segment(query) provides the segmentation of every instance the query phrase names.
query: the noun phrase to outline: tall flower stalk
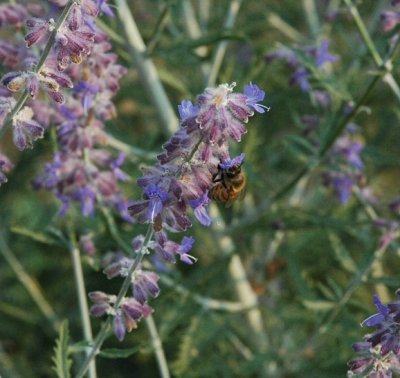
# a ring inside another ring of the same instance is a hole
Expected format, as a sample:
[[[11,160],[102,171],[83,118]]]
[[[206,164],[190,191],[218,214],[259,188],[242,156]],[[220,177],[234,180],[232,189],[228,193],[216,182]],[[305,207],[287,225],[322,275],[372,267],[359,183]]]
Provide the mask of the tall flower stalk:
[[[246,86],[243,93],[234,93],[235,83],[230,85],[223,84],[215,88],[207,88],[197,99],[196,105],[186,99],[178,108],[182,127],[163,145],[164,151],[158,157],[158,162],[155,166],[144,168],[144,176],[136,182],[143,190],[143,198],[132,203],[129,207],[130,214],[140,223],[149,223],[146,236],[139,235],[132,240],[132,257],[117,256],[104,270],[108,278],[125,277],[120,291],[116,296],[97,291],[89,294],[94,304],[91,309],[92,315],[99,316],[107,314],[108,318],[95,340],[91,353],[79,371],[78,378],[84,374],[89,363],[106,338],[111,319],[115,336],[122,342],[126,333],[135,328],[138,320],[149,315],[152,311],[148,304],[149,298],[159,295],[158,276],[153,272],[142,270],[141,263],[143,256],[152,250],[164,261],[175,263],[177,257],[183,262],[191,266],[197,259],[189,253],[194,242],[194,238],[185,236],[180,244],[169,239],[168,232],[184,232],[192,225],[187,212],[191,209],[199,222],[208,227],[212,222],[207,213],[207,207],[209,203],[208,192],[213,183],[213,178],[221,165],[230,164],[229,147],[230,139],[239,142],[246,131],[244,125],[255,112],[264,113],[267,108],[259,103],[264,99],[265,93],[252,83]],[[133,297],[125,297],[131,284]]]

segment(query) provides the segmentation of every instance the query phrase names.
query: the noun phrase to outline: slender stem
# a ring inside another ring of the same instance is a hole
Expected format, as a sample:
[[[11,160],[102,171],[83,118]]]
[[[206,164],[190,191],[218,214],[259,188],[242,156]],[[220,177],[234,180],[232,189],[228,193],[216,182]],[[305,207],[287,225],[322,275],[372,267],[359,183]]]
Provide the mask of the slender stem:
[[[81,260],[80,255],[80,251],[78,247],[75,234],[70,220],[67,225],[70,244],[70,250],[73,267],[78,299],[80,313],[81,317],[81,321],[83,330],[84,338],[87,342],[91,343],[93,340],[91,325],[85,286]],[[95,359],[90,362],[89,369],[89,378],[97,378]],[[86,348],[86,355],[88,356],[90,353],[90,348]]]
[[[155,106],[158,110],[158,114],[162,127],[167,133],[171,134],[179,128],[179,123],[177,118],[159,78],[158,73],[151,59],[146,56],[146,47],[141,36],[138,28],[129,8],[126,0],[116,0],[118,16],[124,29],[128,46],[127,46],[139,72],[144,84],[147,88],[151,98]]]
[[[224,56],[227,49],[228,43],[227,41],[222,41],[219,45],[214,55],[213,60],[209,74],[208,79],[207,85],[211,86],[215,85],[218,73],[221,67]],[[229,30],[233,27],[234,23],[242,2],[242,0],[232,0],[229,7],[224,25],[224,29]]]
[[[366,103],[374,88],[379,81],[380,77],[376,75],[369,84],[363,95],[357,103],[349,113],[343,117],[337,126],[333,131],[326,141],[323,147],[319,153],[319,157],[321,158],[327,153],[330,148],[334,143],[336,139],[342,132],[351,119],[353,119],[358,112],[361,107]]]
[[[353,4],[351,0],[344,0],[354,20],[364,42],[369,52],[373,59],[376,66],[384,71],[384,81],[388,84],[399,101],[400,101],[400,90],[399,86],[390,71],[392,70],[390,59],[386,62],[384,62],[377,49],[369,34],[367,29],[358,11],[357,7]]]
[[[250,310],[254,308],[254,306],[250,307],[241,302],[226,301],[202,296],[198,294],[192,292],[185,287],[179,284],[171,278],[165,275],[161,274],[160,279],[161,282],[174,290],[178,293],[183,296],[187,296],[189,299],[198,304],[205,310],[235,312],[241,312]]]
[[[162,344],[161,340],[158,333],[154,319],[152,315],[151,315],[146,318],[146,324],[148,328],[150,335],[153,348],[155,352],[156,357],[159,369],[160,375],[163,378],[170,378],[170,375],[167,362]]]
[[[50,304],[46,299],[43,294],[42,290],[40,286],[29,274],[22,265],[14,254],[7,245],[4,239],[4,235],[0,232],[0,252],[3,256],[14,272],[17,278],[28,292],[35,303],[44,316],[49,322],[52,326],[55,331],[57,331],[59,327],[59,321],[53,309]]]
[[[117,244],[121,246],[125,252],[129,254],[131,252],[131,248],[128,243],[125,242],[118,231],[118,229],[116,225],[113,217],[110,211],[103,203],[102,199],[100,195],[98,195],[97,198],[100,208],[105,219],[109,230],[111,235],[113,238],[117,243]]]
[[[132,146],[116,138],[110,134],[107,134],[107,144],[111,147],[129,156],[134,162],[138,162],[138,158],[155,161],[157,154],[152,152],[148,152],[142,149],[135,146]]]
[[[330,325],[333,321],[337,317],[344,306],[350,299],[354,291],[356,290],[360,283],[365,281],[368,275],[372,269],[375,263],[380,261],[386,250],[386,246],[385,248],[381,248],[374,251],[369,262],[367,264],[362,270],[357,272],[355,276],[348,286],[346,290],[340,300],[337,304],[334,309],[330,314],[328,318],[323,320],[318,328],[311,337],[307,345],[304,349],[309,347],[313,348],[317,342],[318,337],[327,331]]]
[[[361,283],[365,281],[370,273],[376,278],[376,272],[380,272],[382,269],[382,258],[389,245],[384,246],[376,249],[373,253],[369,261],[363,269],[357,272],[352,280],[349,284],[344,294],[327,319],[323,321],[319,327],[312,336],[308,344],[310,346],[314,346],[319,336],[326,332],[329,326],[340,313],[345,304],[349,301],[353,293]],[[368,217],[372,220],[378,219],[379,217],[375,210],[362,199],[359,188],[355,187],[355,193],[363,207]],[[376,287],[380,297],[384,301],[389,301],[389,295],[385,286],[381,285]]]
[[[148,39],[149,41],[147,48],[147,55],[151,55],[151,54],[154,50],[161,36],[164,29],[168,22],[169,18],[169,9],[171,5],[170,3],[166,2],[163,6],[163,7],[159,16],[156,22],[156,24],[155,28]]]
[[[56,37],[57,32],[58,32],[67,18],[73,6],[76,5],[76,0],[69,0],[65,6],[56,24],[54,29],[51,33],[49,38],[34,70],[35,73],[39,73],[43,66],[50,52]],[[22,108],[29,97],[29,93],[26,89],[18,100],[14,107],[4,120],[2,128],[0,128],[0,140],[6,131],[6,130],[11,124],[13,119],[16,115]]]
[[[202,33],[199,25],[196,18],[192,5],[190,1],[183,1],[182,4],[185,24],[186,30],[190,38],[195,39],[200,38]],[[205,46],[200,46],[194,50],[197,55],[201,58],[205,58],[208,53],[208,48]],[[204,62],[200,65],[202,72],[204,78],[207,78],[208,73],[209,69],[209,63]]]
[[[116,299],[114,306],[115,308],[119,307],[128,290],[131,283],[132,275],[142,260],[144,255],[147,253],[147,249],[150,242],[154,233],[152,224],[149,224],[145,238],[141,250],[137,254],[135,259],[124,280]],[[89,364],[95,357],[101,347],[107,336],[111,327],[112,315],[111,314],[103,324],[98,334],[93,343],[90,347],[91,351],[81,366],[75,378],[82,378],[88,368]]]
[[[305,15],[311,32],[313,36],[318,36],[320,33],[320,23],[318,18],[318,14],[314,0],[304,0],[302,1]]]

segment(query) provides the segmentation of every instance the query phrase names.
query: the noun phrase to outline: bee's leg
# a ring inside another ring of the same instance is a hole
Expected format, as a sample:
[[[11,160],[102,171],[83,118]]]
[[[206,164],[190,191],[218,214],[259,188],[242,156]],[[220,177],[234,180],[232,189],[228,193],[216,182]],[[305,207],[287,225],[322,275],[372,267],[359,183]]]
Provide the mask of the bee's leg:
[[[220,174],[218,173],[217,173],[213,175],[212,178],[212,182],[214,183],[221,182],[222,180],[222,178],[221,177],[217,178],[217,176]]]
[[[222,185],[223,185],[225,189],[229,189],[228,188],[226,181],[225,175],[222,175],[221,177]]]

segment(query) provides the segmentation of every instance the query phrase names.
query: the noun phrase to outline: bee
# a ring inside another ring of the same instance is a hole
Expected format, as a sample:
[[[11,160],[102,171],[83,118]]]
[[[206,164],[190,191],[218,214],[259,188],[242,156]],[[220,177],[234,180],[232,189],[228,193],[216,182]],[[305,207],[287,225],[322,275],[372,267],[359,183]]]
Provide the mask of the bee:
[[[218,166],[218,172],[213,175],[213,179],[212,181],[216,184],[210,188],[209,193],[209,197],[214,200],[218,202],[225,203],[225,207],[230,207],[234,201],[238,199],[242,199],[245,193],[246,185],[246,177],[241,167],[242,166],[242,162],[231,165],[232,166],[227,167],[223,167],[220,163]]]

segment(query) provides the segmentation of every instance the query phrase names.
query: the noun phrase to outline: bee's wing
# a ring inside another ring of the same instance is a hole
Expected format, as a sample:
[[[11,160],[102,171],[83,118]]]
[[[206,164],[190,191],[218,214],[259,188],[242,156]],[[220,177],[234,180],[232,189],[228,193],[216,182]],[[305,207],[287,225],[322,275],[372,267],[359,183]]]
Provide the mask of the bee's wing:
[[[236,199],[229,199],[229,200],[225,202],[225,208],[227,208],[231,207],[235,200]]]

